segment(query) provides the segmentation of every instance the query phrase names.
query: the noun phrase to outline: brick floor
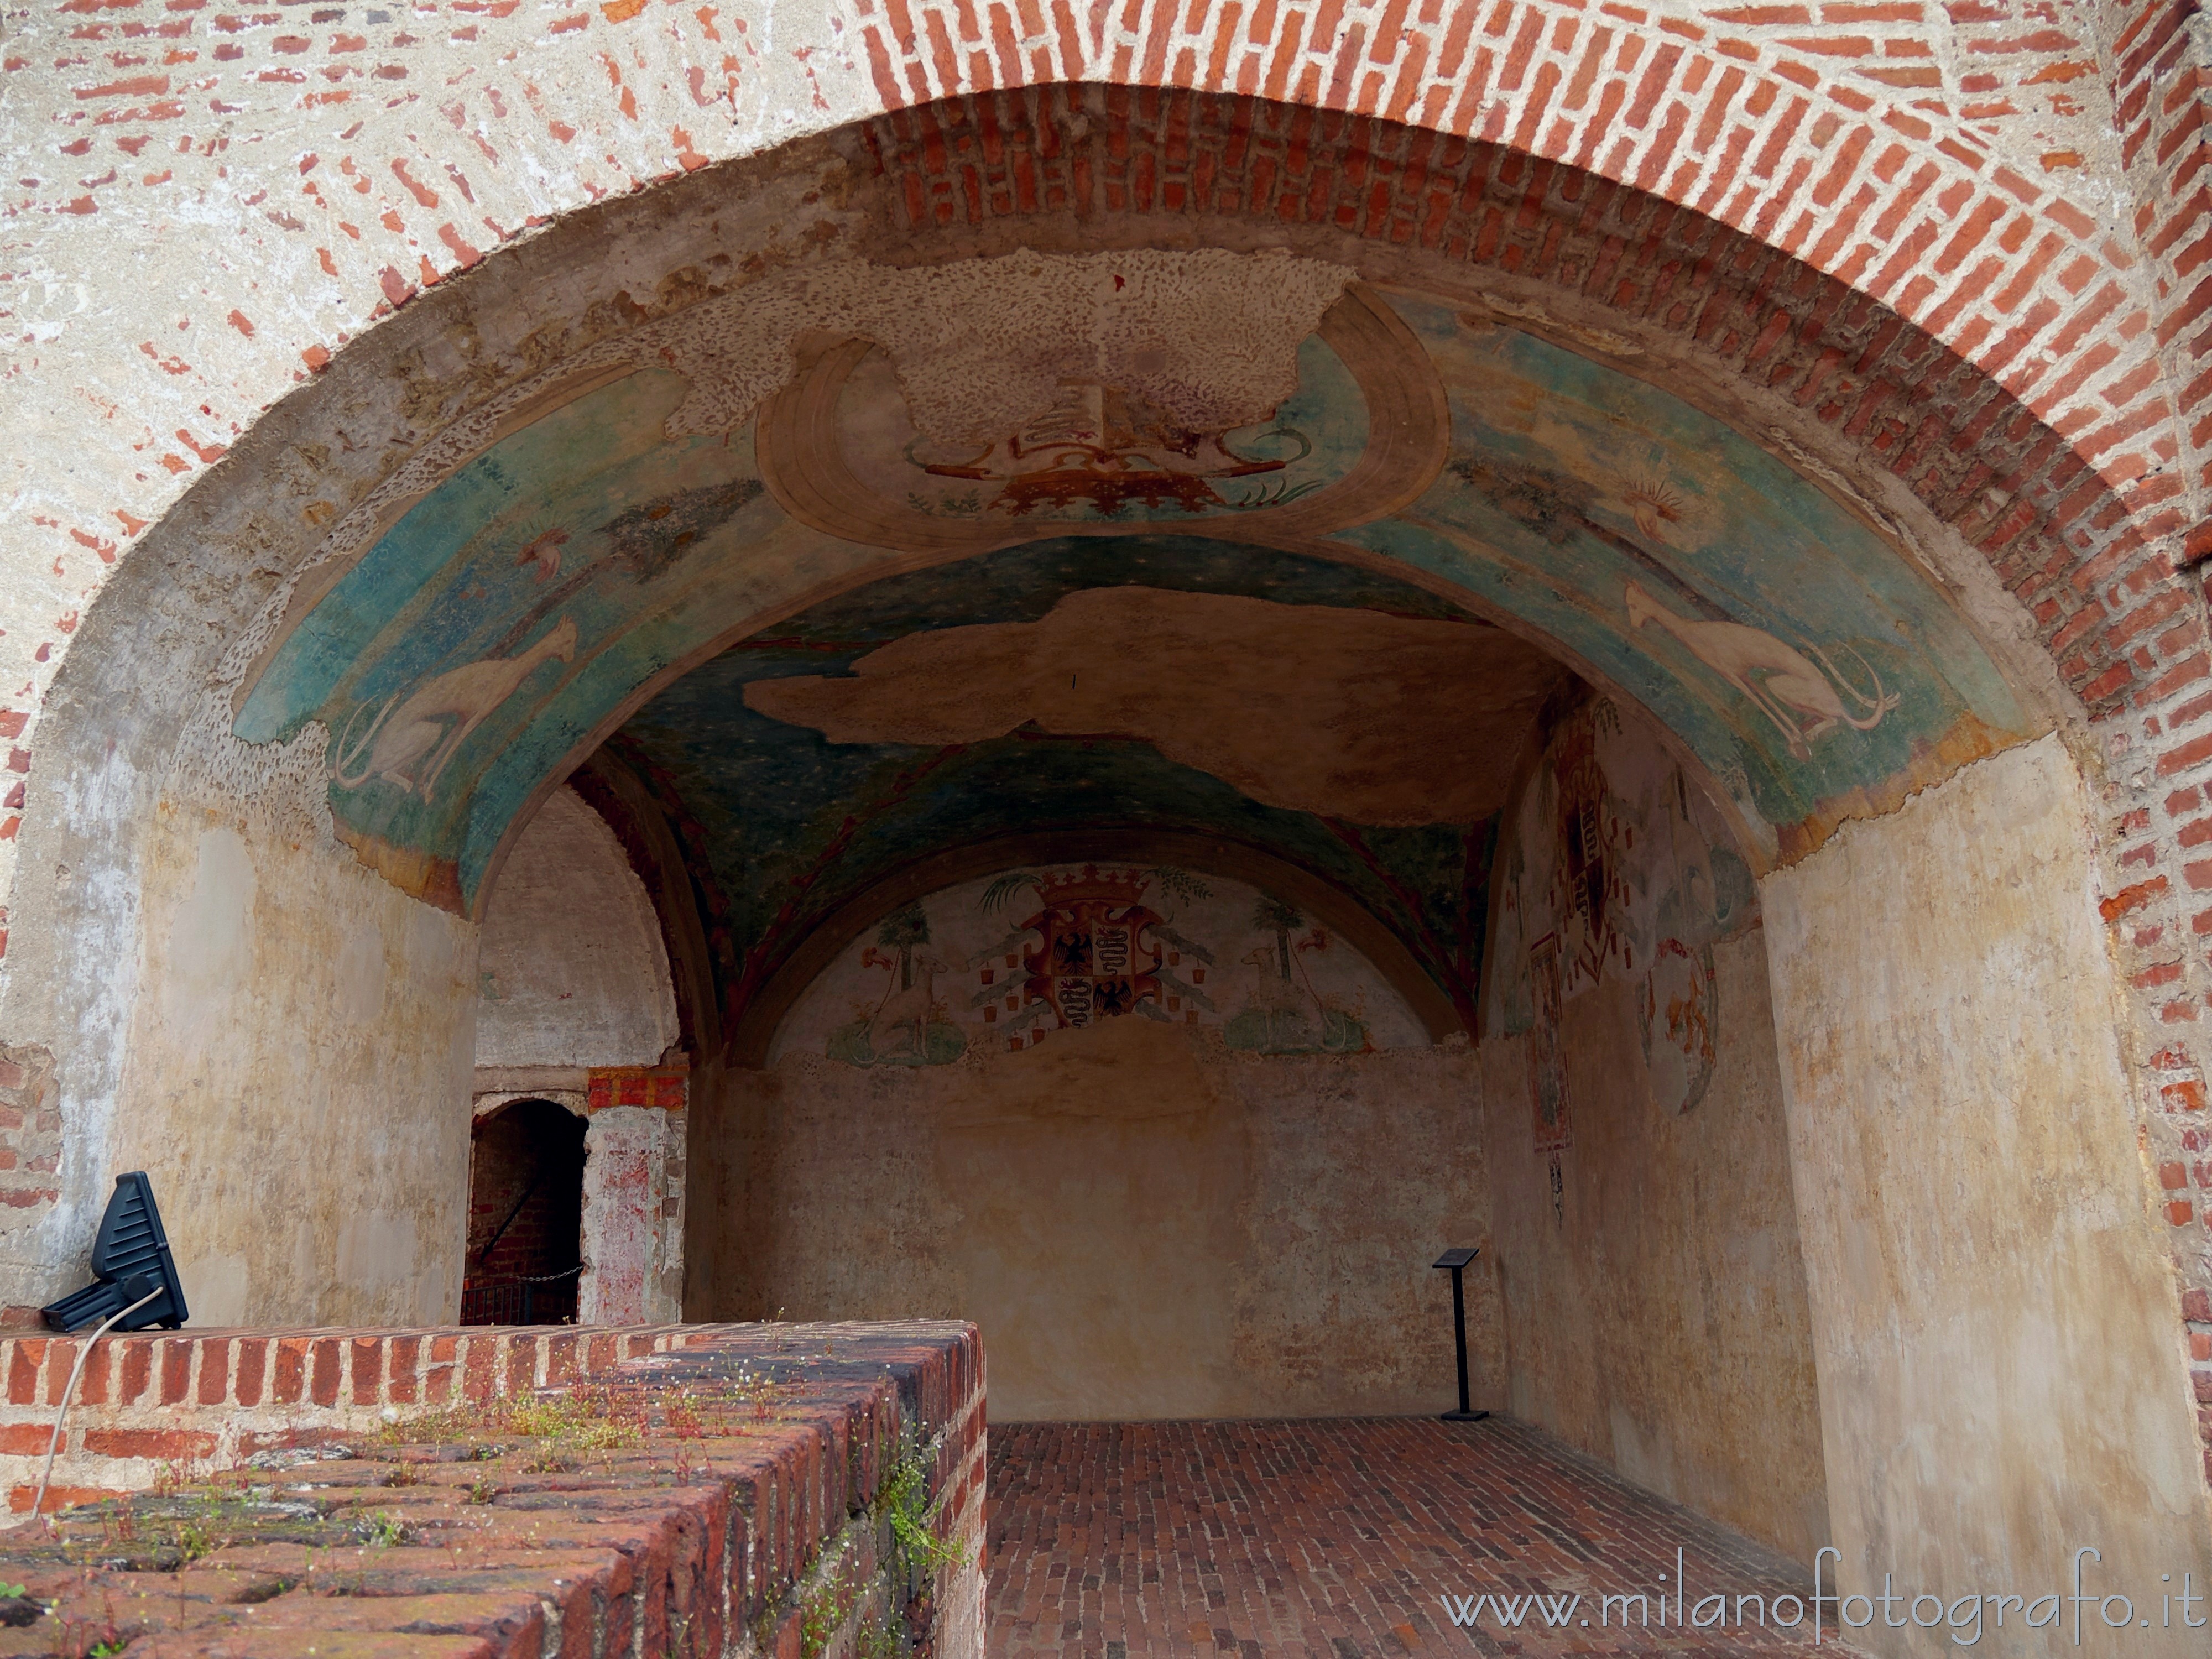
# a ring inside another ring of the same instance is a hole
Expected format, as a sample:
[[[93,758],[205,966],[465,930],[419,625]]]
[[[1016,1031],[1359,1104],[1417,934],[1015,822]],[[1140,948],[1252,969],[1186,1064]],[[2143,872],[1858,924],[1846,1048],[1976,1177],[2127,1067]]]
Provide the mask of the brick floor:
[[[1717,1589],[1735,1595],[1808,1595],[1809,1574],[1753,1540],[1634,1486],[1530,1426],[1496,1417],[1474,1425],[1419,1419],[994,1425],[990,1431],[988,1626],[991,1659],[1078,1655],[1103,1659],[1231,1652],[1243,1659],[1312,1655],[1328,1659],[1414,1653],[1731,1655],[1811,1647],[1809,1623],[1794,1638],[1758,1627],[1746,1603],[1747,1629],[1677,1630],[1674,1598],[1679,1549],[1690,1605]],[[1481,1609],[1473,1631],[1452,1626],[1439,1595],[1581,1595],[1564,1628],[1550,1631],[1525,1601],[1520,1629],[1502,1631],[1494,1608]],[[1665,1625],[1602,1626],[1592,1597],[1668,1589]],[[1820,1652],[1844,1655],[1829,1608]]]

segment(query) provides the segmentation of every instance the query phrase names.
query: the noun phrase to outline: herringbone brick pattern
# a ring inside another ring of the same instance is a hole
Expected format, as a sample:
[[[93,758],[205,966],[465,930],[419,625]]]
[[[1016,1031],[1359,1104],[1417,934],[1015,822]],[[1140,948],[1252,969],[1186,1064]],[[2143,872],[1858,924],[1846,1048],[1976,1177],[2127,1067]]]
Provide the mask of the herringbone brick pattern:
[[[992,1659],[1232,1654],[1242,1659],[1312,1655],[1325,1659],[1437,1652],[1498,1655],[1729,1654],[1811,1645],[1808,1623],[1796,1638],[1758,1627],[1676,1631],[1677,1559],[1692,1609],[1702,1595],[1807,1596],[1812,1588],[1804,1570],[1740,1534],[1632,1486],[1528,1426],[1496,1417],[1472,1426],[1422,1419],[1004,1425],[991,1430],[988,1630]],[[1601,1626],[1598,1597],[1665,1589],[1665,1622],[1622,1628],[1618,1613]],[[1472,1631],[1455,1627],[1438,1598],[1486,1593],[1521,1606],[1521,1626],[1507,1631],[1487,1607]],[[1581,1597],[1559,1629],[1547,1628],[1533,1595]],[[1821,1650],[1839,1652],[1831,1609]]]

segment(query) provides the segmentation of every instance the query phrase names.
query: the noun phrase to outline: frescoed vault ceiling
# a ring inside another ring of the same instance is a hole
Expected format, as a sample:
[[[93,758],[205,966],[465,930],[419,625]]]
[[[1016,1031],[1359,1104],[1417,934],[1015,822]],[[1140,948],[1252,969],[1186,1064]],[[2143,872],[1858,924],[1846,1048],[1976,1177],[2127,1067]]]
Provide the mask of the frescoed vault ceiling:
[[[1872,811],[2027,732],[2033,723],[1947,596],[1856,514],[1742,434],[1674,396],[1498,319],[1290,255],[1141,252],[1016,255],[915,270],[827,264],[705,303],[549,374],[544,411],[489,443],[449,442],[410,508],[329,563],[336,580],[303,599],[237,705],[236,735],[259,744],[325,731],[333,820],[362,860],[410,890],[456,910],[477,905],[501,843],[533,799],[608,737],[690,831],[733,1005],[840,903],[908,863],[967,841],[1090,826],[1206,832],[1284,858],[1359,896],[1462,1006],[1469,1006],[1495,818],[1564,663],[1650,710],[1708,774],[1757,868],[1802,854],[1853,812]]]
[[[615,745],[703,848],[726,939],[720,966],[738,1016],[769,975],[843,902],[937,849],[1091,829],[1194,834],[1288,860],[1358,898],[1455,1001],[1471,1000],[1480,959],[1483,877],[1514,754],[1561,672],[1537,649],[1418,588],[1334,562],[1166,535],[1059,539],[878,581],[727,650],[677,681],[626,724]],[[1449,780],[1433,791],[1407,786],[1422,776]]]

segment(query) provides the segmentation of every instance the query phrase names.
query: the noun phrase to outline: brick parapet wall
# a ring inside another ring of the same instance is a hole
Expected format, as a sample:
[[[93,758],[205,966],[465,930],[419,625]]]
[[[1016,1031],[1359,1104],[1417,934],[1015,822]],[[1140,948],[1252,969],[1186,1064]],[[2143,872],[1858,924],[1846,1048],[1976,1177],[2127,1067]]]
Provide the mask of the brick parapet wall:
[[[505,1399],[612,1376],[625,1362],[714,1340],[726,1328],[666,1326],[623,1328],[482,1327],[404,1330],[212,1330],[103,1338],[87,1361],[55,1473],[56,1488],[88,1492],[145,1490],[173,1465],[218,1468],[307,1432],[360,1433],[379,1430],[389,1419]],[[0,1476],[13,1510],[27,1510],[70,1371],[83,1338],[12,1334],[0,1337]]]
[[[343,1461],[310,1462],[286,1476],[343,1540],[310,1548],[222,1537],[179,1577],[137,1528],[68,1519],[52,1540],[28,1522],[0,1536],[0,1573],[57,1607],[33,1652],[55,1651],[56,1628],[155,1638],[164,1654],[287,1652],[343,1632],[415,1632],[420,1651],[460,1656],[610,1655],[635,1652],[853,1652],[861,1617],[921,1616],[922,1651],[981,1659],[985,1411],[981,1351],[972,1326],[922,1322],[884,1325],[670,1327],[640,1329],[221,1332],[102,1342],[100,1400],[80,1407],[91,1435],[208,1435],[218,1462],[258,1446],[354,1438]],[[405,1422],[445,1405],[550,1395],[586,1385],[651,1416],[641,1442],[562,1469],[486,1442],[513,1432],[441,1419],[435,1443],[416,1443]],[[957,1550],[914,1602],[878,1500],[893,1466],[915,1449],[922,1455],[935,1527]],[[15,1337],[0,1346],[8,1431],[50,1415],[76,1344]],[[700,1401],[737,1381],[760,1403],[735,1423],[699,1420]],[[125,1440],[104,1472],[135,1485],[149,1459]],[[158,1572],[160,1594],[146,1595],[137,1573]]]

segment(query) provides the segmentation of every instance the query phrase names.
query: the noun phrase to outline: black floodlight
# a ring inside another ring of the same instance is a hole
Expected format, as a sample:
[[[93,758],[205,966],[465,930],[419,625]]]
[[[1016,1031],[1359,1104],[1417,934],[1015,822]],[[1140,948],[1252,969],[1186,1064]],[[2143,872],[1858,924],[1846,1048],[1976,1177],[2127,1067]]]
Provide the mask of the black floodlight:
[[[90,1266],[98,1281],[41,1310],[48,1326],[65,1333],[98,1323],[150,1294],[154,1298],[116,1322],[122,1330],[137,1330],[157,1325],[178,1329],[190,1315],[147,1174],[136,1171],[118,1175],[91,1253]]]
[[[1436,1269],[1448,1269],[1451,1272],[1458,1391],[1458,1409],[1440,1413],[1442,1420],[1473,1422],[1488,1418],[1488,1411],[1470,1410],[1468,1364],[1467,1358],[1462,1273],[1480,1252],[1474,1248],[1457,1248],[1446,1250],[1431,1266]]]

